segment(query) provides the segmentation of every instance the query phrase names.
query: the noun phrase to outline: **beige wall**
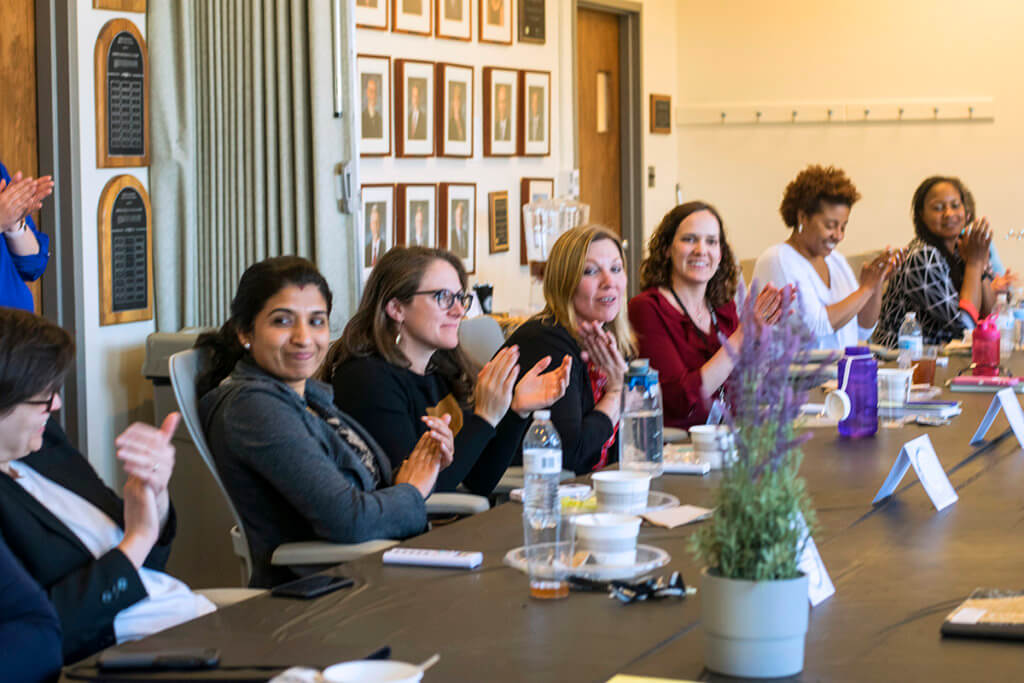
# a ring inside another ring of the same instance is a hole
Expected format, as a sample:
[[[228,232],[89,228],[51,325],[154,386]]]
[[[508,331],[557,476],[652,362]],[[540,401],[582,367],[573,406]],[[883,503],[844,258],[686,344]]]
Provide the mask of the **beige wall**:
[[[679,104],[772,103],[992,97],[995,103],[995,121],[723,126],[676,126],[679,173],[685,197],[707,199],[720,207],[739,257],[752,257],[786,236],[777,209],[785,184],[807,163],[830,163],[845,168],[864,196],[853,210],[843,251],[850,254],[891,243],[903,244],[912,236],[908,205],[915,186],[929,174],[961,175],[976,195],[980,213],[988,215],[999,235],[997,245],[1005,262],[1012,267],[1021,263],[1024,243],[1004,240],[1006,230],[1024,227],[1017,187],[1020,152],[1024,147],[1024,96],[1014,71],[1024,56],[1018,33],[1024,22],[1024,6],[999,0],[980,0],[969,5],[949,0],[920,0],[823,3],[801,0],[710,2],[682,0],[678,3],[677,52]]]

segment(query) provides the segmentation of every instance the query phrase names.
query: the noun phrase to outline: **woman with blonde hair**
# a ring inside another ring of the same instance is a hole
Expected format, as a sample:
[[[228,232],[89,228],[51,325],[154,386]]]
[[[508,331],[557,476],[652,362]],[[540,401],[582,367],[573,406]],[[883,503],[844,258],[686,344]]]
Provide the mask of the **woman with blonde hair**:
[[[562,235],[553,246],[545,271],[543,289],[546,304],[544,310],[520,326],[506,342],[506,346],[519,346],[520,368],[529,368],[547,355],[557,359],[568,354],[572,359],[569,383],[564,396],[551,406],[551,417],[562,441],[563,467],[581,474],[603,467],[613,460],[626,360],[635,350],[624,308],[627,280],[620,237],[605,226],[591,225],[574,228]]]

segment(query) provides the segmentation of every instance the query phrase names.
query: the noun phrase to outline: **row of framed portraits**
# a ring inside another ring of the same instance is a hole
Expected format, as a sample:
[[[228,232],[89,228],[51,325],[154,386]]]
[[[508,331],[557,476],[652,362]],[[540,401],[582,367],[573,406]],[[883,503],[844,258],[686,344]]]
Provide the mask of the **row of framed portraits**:
[[[369,273],[382,255],[395,245],[437,247],[450,250],[461,259],[468,273],[475,273],[477,244],[477,203],[475,183],[416,183],[390,184],[370,183],[361,185],[361,201],[363,209],[362,252],[364,273]],[[489,254],[509,251],[511,221],[508,190],[488,193],[488,218]],[[531,201],[553,198],[554,194],[554,178],[522,178],[520,188],[520,207]],[[526,264],[525,228],[520,217],[520,241],[521,263]]]
[[[357,27],[384,30],[390,29],[397,32],[468,41],[472,41],[474,7],[478,18],[479,41],[484,43],[511,44],[513,40],[513,0],[356,0],[355,17]],[[546,36],[545,0],[518,0],[518,38],[520,42],[544,44]]]
[[[361,54],[357,56],[360,94],[359,138],[361,156],[390,156],[392,137],[396,157],[424,157],[435,156],[469,158],[474,156],[474,131],[475,74],[473,66],[408,59],[396,59],[393,72],[394,88],[391,79],[391,57]],[[521,156],[549,156],[551,148],[551,76],[549,71],[522,70],[493,67],[482,67],[483,153],[484,157]]]

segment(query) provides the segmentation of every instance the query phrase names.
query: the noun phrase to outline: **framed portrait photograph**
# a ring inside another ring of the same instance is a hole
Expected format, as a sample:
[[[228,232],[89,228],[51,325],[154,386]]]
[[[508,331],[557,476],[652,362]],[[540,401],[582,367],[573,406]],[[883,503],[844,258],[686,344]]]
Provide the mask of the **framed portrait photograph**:
[[[662,95],[650,94],[650,132],[656,134],[671,134],[671,97],[668,95]]]
[[[551,145],[550,140],[551,124],[550,120],[551,108],[551,77],[548,71],[520,71],[519,100],[519,136],[518,153],[522,156],[546,156],[550,154]]]
[[[468,273],[475,273],[476,233],[476,183],[442,183],[440,187],[439,212],[439,230],[440,246],[452,252],[461,259]]]
[[[469,158],[473,156],[473,133],[474,72],[472,67],[453,64],[437,63],[437,113],[436,122],[437,156]]]
[[[397,202],[396,243],[408,246],[419,246],[436,247],[438,243],[438,233],[436,220],[437,212],[437,186],[433,184],[398,184],[397,189]]]
[[[391,152],[391,77],[390,58],[385,56],[366,55],[360,54],[357,58],[357,66],[360,101],[359,131],[359,140],[360,156],[389,156]]]
[[[480,42],[504,44],[511,44],[513,34],[512,23],[513,19],[512,8],[513,0],[479,0],[479,38]]]
[[[546,0],[518,0],[518,41],[522,42],[544,44],[546,39]]]
[[[436,8],[435,35],[440,38],[469,41],[472,39],[472,0],[436,0]]]
[[[525,221],[522,210],[529,202],[551,199],[554,197],[554,178],[523,178],[521,182],[520,203],[520,221],[521,225],[520,238],[520,265],[528,265],[527,250],[527,235]]]
[[[377,262],[395,243],[395,189],[393,184],[363,184],[361,188],[362,222],[362,239],[364,256],[362,264],[364,270],[367,274]]]
[[[488,192],[490,253],[506,252],[510,250],[509,233],[509,191]]]
[[[484,156],[516,156],[518,149],[518,120],[517,111],[519,99],[518,94],[519,74],[517,70],[489,67],[483,67],[483,115],[484,137]]]
[[[432,16],[433,0],[392,0],[392,32],[426,35],[431,35],[433,31],[432,24]]]
[[[387,30],[389,19],[388,4],[389,0],[355,0],[355,13],[354,15],[356,26],[360,28],[368,28],[382,30]]]
[[[433,62],[400,59],[395,61],[395,75],[396,157],[417,157],[434,156],[434,133],[435,66]]]

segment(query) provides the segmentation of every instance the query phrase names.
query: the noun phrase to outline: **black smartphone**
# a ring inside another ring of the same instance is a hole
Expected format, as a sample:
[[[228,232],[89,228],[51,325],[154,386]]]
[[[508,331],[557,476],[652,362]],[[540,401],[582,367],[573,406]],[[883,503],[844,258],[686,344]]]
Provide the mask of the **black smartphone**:
[[[309,599],[317,597],[341,588],[353,586],[354,580],[348,577],[316,574],[291,581],[277,586],[271,589],[271,595],[278,597]]]
[[[217,668],[219,662],[219,649],[197,647],[193,648],[172,649],[155,651],[126,651],[112,650],[101,653],[96,661],[100,670],[192,670]]]

